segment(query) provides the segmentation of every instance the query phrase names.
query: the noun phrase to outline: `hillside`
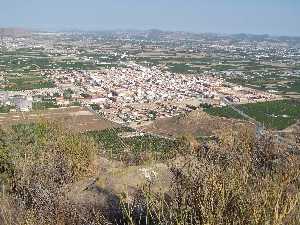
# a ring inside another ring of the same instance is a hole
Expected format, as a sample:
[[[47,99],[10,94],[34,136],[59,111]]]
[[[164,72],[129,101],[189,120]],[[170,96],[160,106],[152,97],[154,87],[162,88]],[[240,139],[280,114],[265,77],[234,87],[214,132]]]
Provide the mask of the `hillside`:
[[[140,129],[148,132],[152,132],[175,137],[188,134],[192,135],[196,137],[207,136],[211,136],[215,134],[220,130],[227,128],[231,128],[238,127],[242,125],[245,125],[250,128],[250,127],[254,128],[252,124],[245,121],[234,119],[215,117],[209,115],[203,111],[198,110],[190,113],[174,117],[169,118],[159,119],[155,121],[151,124],[146,126],[141,127]]]
[[[159,157],[149,148],[141,149],[132,155],[129,150],[120,152],[121,156],[119,160],[111,159],[107,150],[97,143],[93,136],[83,133],[77,133],[53,122],[40,122],[35,124],[15,125],[0,131],[0,180],[1,184],[0,213],[0,224],[8,225],[17,224],[48,224],[160,224],[282,224],[293,225],[300,224],[300,156],[287,151],[289,146],[279,143],[271,137],[256,138],[252,129],[244,125],[232,128],[222,128],[215,139],[199,142],[191,135],[180,138],[177,145],[170,149],[161,146],[161,151],[167,151],[166,157]]]

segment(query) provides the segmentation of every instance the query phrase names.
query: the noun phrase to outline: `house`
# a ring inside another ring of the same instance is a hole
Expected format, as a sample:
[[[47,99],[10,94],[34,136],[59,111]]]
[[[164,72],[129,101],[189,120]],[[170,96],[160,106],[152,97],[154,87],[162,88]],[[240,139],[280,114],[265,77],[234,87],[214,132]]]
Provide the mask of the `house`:
[[[18,95],[11,97],[10,100],[11,101],[14,106],[15,104],[16,111],[27,112],[27,111],[31,111],[32,109],[32,102],[33,102],[31,97],[24,96],[20,95]]]

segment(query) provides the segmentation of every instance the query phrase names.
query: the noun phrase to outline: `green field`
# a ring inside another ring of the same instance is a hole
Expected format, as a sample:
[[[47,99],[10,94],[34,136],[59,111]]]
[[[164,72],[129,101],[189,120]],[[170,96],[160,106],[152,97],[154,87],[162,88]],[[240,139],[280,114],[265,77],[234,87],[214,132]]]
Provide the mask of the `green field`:
[[[9,78],[6,83],[4,88],[2,88],[2,90],[7,91],[17,91],[28,90],[45,88],[49,88],[54,87],[54,86],[53,82],[42,78],[38,76],[37,77],[29,76],[30,77],[23,76],[25,77],[15,78]]]
[[[150,135],[145,135],[143,136],[122,138],[118,135],[123,132],[134,132],[134,130],[130,128],[126,128],[122,127],[124,128],[107,129],[103,131],[94,131],[86,133],[89,136],[93,137],[95,141],[99,144],[99,146],[107,151],[107,155],[111,158],[115,159],[119,159],[120,155],[124,154],[127,151],[131,151],[129,152],[137,157],[142,153],[145,152],[151,152],[155,154],[159,158],[164,158],[172,150],[179,144],[176,141],[168,140],[164,138],[155,137]]]
[[[278,88],[279,91],[288,92],[293,92],[300,93],[300,79],[296,79],[296,80],[289,81],[286,85],[283,85],[279,87]]]
[[[0,106],[0,113],[8,113],[10,111],[10,107],[8,106]]]
[[[4,80],[0,83],[2,87],[1,90],[10,91],[18,91],[35,89],[46,88],[50,88],[54,86],[53,82],[50,81],[41,75],[40,70],[43,69],[49,69],[51,64],[51,59],[43,53],[41,49],[18,49],[20,50],[3,52],[0,55],[0,67],[1,71],[5,72]]]
[[[190,73],[194,72],[192,67],[188,64],[180,63],[169,63],[171,64],[167,64],[169,68],[170,71],[174,73]]]
[[[268,128],[281,130],[286,128],[296,123],[300,118],[300,101],[294,100],[280,100],[276,101],[257,103],[241,105],[236,106],[251,117],[264,124]],[[225,107],[215,108],[208,108],[204,110],[211,115],[223,117],[232,118],[243,119],[243,117],[235,111],[226,105]]]
[[[98,54],[93,54],[89,52],[85,51],[76,56],[66,57],[66,55],[56,54],[48,54],[44,48],[21,48],[14,50],[0,52],[0,71],[5,73],[4,80],[0,80],[0,90],[9,91],[17,91],[37,89],[54,87],[53,82],[45,77],[41,76],[41,71],[50,69],[77,70],[94,70],[106,68],[108,69],[112,67],[124,67],[115,56]],[[91,57],[88,60],[87,57]]]
[[[34,102],[33,105],[33,110],[44,110],[50,108],[56,108],[60,107],[56,104],[56,101],[43,101],[39,102]]]

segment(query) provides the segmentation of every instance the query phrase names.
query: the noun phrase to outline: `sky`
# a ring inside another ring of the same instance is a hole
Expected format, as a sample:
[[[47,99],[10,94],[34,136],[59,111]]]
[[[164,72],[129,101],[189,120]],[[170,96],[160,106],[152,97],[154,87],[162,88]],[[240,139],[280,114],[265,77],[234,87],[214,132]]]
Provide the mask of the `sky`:
[[[127,29],[158,29],[176,31],[188,31],[200,33],[204,32],[223,33],[243,33],[262,34],[281,35],[300,36],[300,0],[0,0],[0,27],[18,27],[47,30],[69,30],[73,29],[86,30],[104,30]]]

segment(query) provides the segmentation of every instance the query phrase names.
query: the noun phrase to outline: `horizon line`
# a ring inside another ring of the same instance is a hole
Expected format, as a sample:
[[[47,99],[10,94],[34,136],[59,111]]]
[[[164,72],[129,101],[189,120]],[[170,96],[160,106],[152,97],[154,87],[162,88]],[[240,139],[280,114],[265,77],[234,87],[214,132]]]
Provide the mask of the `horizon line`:
[[[167,29],[155,28],[144,29],[142,28],[113,28],[109,29],[99,28],[94,29],[76,28],[56,28],[58,29],[52,28],[39,28],[20,26],[0,26],[0,29],[21,29],[32,32],[43,32],[58,33],[79,32],[87,33],[98,32],[119,32],[117,31],[127,32],[131,31],[136,32],[143,32],[156,31],[165,32],[176,33],[199,34],[197,35],[203,34],[207,34],[224,36],[241,35],[265,36],[274,37],[281,37],[300,38],[300,34],[298,35],[276,34],[266,33],[262,33],[240,32],[227,32],[222,32],[200,31],[178,30]]]

